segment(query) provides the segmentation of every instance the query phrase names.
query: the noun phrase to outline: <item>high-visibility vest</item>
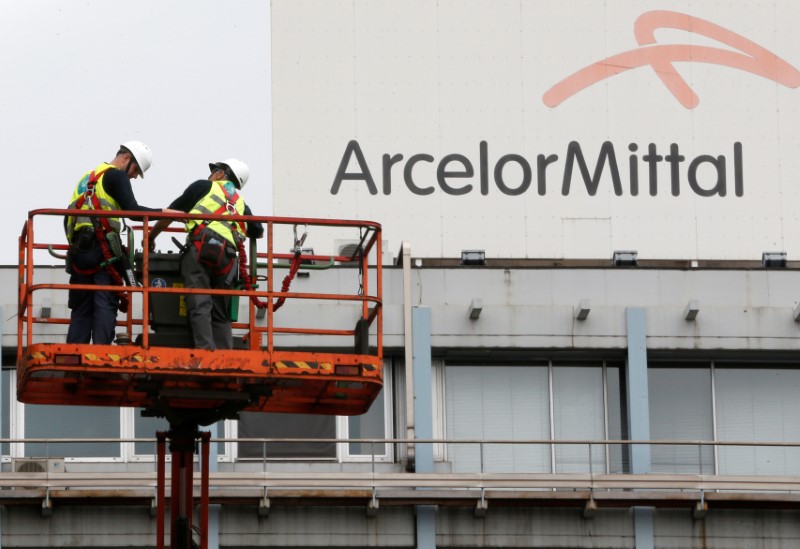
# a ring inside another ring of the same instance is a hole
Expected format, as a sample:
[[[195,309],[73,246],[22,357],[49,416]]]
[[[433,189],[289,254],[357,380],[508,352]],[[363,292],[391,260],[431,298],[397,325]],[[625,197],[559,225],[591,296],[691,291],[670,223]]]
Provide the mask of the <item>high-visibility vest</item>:
[[[189,213],[194,214],[223,215],[244,215],[245,201],[237,194],[235,185],[230,181],[220,180],[212,182],[211,189],[207,195],[197,203]],[[246,230],[243,222],[235,221],[230,222],[225,220],[203,220],[191,219],[186,223],[185,230],[191,234],[197,234],[204,228],[209,228],[224,238],[235,247],[246,238]]]
[[[80,180],[73,193],[68,209],[94,210],[98,205],[101,210],[120,210],[120,205],[116,200],[106,193],[103,183],[105,174],[108,170],[117,168],[104,162],[94,170],[86,173]],[[65,228],[67,238],[71,241],[73,234],[84,227],[94,228],[92,218],[87,216],[68,216]],[[109,217],[104,219],[98,218],[108,231],[120,232],[121,227],[121,219]]]

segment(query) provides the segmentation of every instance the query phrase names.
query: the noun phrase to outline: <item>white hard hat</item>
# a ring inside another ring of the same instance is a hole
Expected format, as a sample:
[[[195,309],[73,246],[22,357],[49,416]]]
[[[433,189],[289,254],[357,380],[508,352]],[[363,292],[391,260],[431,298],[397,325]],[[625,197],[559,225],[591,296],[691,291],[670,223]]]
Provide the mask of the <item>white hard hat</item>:
[[[234,178],[234,183],[238,189],[242,189],[248,181],[250,173],[247,165],[243,162],[237,159],[232,158],[219,162],[209,164],[209,168],[212,172],[212,173],[218,169],[227,170]]]
[[[145,144],[139,141],[129,141],[122,144],[121,147],[127,149],[131,153],[139,167],[143,179],[144,176],[144,172],[148,170],[152,163],[152,154],[150,148]]]

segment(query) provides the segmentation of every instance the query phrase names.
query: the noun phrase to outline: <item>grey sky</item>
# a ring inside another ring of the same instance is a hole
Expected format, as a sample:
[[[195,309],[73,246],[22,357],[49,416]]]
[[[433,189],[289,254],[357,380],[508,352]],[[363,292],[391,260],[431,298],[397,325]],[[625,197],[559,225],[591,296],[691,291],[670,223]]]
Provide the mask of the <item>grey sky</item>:
[[[0,236],[0,264],[16,264],[17,240],[29,209],[66,207],[76,182],[83,173],[112,158],[120,142],[136,138],[150,145],[155,160],[145,179],[134,181],[134,191],[141,205],[163,208],[190,182],[207,175],[207,162],[234,156],[247,162],[252,175],[243,195],[255,214],[271,214],[270,10],[268,0],[138,0],[129,3],[116,0],[2,0],[0,8],[0,152],[14,191],[0,204],[0,212],[6,228]],[[64,237],[54,222],[36,237],[62,242]]]

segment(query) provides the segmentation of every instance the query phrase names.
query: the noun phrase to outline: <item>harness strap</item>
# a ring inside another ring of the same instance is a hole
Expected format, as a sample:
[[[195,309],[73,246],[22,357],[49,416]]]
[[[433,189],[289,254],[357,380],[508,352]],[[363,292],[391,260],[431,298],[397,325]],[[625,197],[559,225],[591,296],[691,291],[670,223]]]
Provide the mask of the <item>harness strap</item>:
[[[113,256],[108,243],[104,229],[101,223],[95,223],[95,232],[103,254],[105,267],[115,285],[121,286],[125,285],[120,274],[117,270],[112,260]],[[127,313],[129,305],[129,299],[126,292],[118,291],[116,293],[120,300],[118,308],[122,313]]]
[[[113,264],[113,257],[105,234],[113,230],[108,219],[104,217],[91,217],[96,237],[100,245],[104,260],[99,266],[93,269],[78,269],[72,261],[72,268],[79,274],[88,276],[99,272],[102,268],[106,269],[115,285],[123,286],[124,283],[121,276]],[[92,209],[98,211],[102,210],[99,200],[94,190],[95,186],[104,170],[98,174],[93,170],[90,175],[86,191],[76,202],[76,208],[81,209],[88,197]],[[120,302],[118,308],[123,313],[128,312],[129,300],[127,292],[117,291]]]

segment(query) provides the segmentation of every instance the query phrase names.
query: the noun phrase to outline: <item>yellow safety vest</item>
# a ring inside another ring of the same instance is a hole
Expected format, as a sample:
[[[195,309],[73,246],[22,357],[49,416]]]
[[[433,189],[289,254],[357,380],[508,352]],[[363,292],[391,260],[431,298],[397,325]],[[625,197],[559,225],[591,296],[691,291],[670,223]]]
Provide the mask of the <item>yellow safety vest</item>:
[[[197,203],[189,213],[191,214],[226,215],[244,215],[245,202],[238,194],[235,185],[230,181],[220,180],[212,182],[211,189],[207,195]],[[209,228],[224,238],[230,243],[235,246],[246,238],[244,222],[214,221],[190,219],[186,224],[185,228],[188,233],[194,234],[204,227]],[[227,208],[230,202],[232,209]]]
[[[108,170],[117,168],[107,163],[103,163],[94,170],[86,173],[80,180],[74,191],[68,209],[95,210],[94,201],[87,191],[91,176],[94,174],[96,182],[94,186],[94,194],[97,198],[101,210],[121,210],[118,202],[105,192],[103,183],[105,174]],[[84,227],[94,228],[91,216],[68,216],[65,228],[67,238],[71,241],[73,234]],[[121,218],[106,218],[112,231],[119,232],[121,228]]]

